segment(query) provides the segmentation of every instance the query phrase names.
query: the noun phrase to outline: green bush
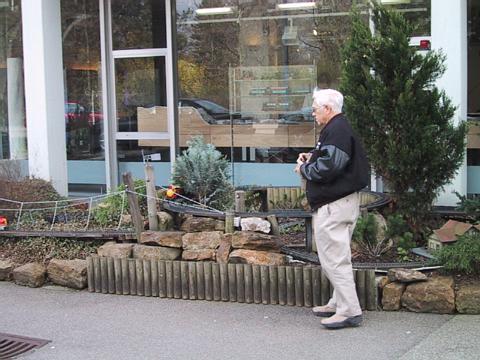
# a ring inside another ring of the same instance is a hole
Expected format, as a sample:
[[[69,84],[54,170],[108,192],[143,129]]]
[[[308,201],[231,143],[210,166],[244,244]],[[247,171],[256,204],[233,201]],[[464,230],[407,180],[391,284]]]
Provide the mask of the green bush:
[[[384,239],[378,240],[378,227],[374,215],[370,214],[358,218],[357,223],[352,236],[352,241],[354,244],[356,251],[372,259],[377,259],[390,249],[389,242]]]
[[[386,219],[386,226],[383,238],[379,236],[379,227],[373,214],[368,214],[358,219],[352,238],[356,251],[372,259],[377,259],[392,249],[396,246],[396,251],[398,260],[403,261],[409,261],[410,250],[416,246],[413,235],[409,230],[409,226],[403,217],[399,214],[391,215]]]
[[[129,212],[129,205],[125,194],[125,200],[123,200],[123,193],[118,194],[107,197],[92,210],[92,221],[100,226],[105,227],[117,226],[123,210],[124,215]],[[145,180],[134,180],[135,192],[146,196]],[[138,199],[142,215],[146,215],[147,211],[147,200],[145,196],[139,196]],[[125,190],[126,186],[122,184],[113,191],[116,192],[121,192]],[[123,204],[123,209],[122,208],[122,202]]]
[[[262,209],[262,198],[260,192],[253,190],[246,190],[245,195],[245,208],[247,212],[260,212]]]
[[[443,265],[446,271],[467,274],[480,274],[480,236],[479,232],[474,234],[464,235],[457,240],[454,244],[445,246],[434,253],[435,258],[434,263],[438,265]]]
[[[409,256],[410,250],[416,246],[413,235],[407,223],[401,214],[392,214],[387,219],[387,226],[386,237],[393,240],[396,245],[397,249],[397,254],[398,260],[405,261],[409,261]]]
[[[179,156],[174,163],[173,176],[172,176],[174,184],[183,188],[185,195],[191,197],[202,204],[211,206],[220,209],[226,209],[232,207],[234,190],[231,182],[231,177],[229,169],[229,163],[221,153],[215,149],[214,145],[210,144],[205,144],[201,136],[197,136],[187,142],[188,149]]]
[[[405,218],[415,239],[422,239],[433,202],[443,187],[449,183],[464,160],[466,132],[467,128],[465,121],[455,125],[454,117],[455,107],[445,93],[435,85],[445,70],[445,57],[441,52],[431,51],[421,54],[409,44],[414,28],[405,18],[403,14],[381,5],[379,1],[372,1],[372,20],[375,30],[374,34],[359,11],[354,13],[350,36],[343,47],[341,89],[345,96],[344,111],[364,143],[373,171],[388,184],[391,191],[393,209]]]

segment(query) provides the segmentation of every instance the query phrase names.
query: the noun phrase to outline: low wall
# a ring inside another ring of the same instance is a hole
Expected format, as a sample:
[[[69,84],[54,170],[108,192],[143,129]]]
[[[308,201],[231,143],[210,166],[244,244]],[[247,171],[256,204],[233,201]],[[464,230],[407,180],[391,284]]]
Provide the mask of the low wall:
[[[333,290],[331,285],[319,266],[263,266],[247,264],[229,264],[210,262],[197,262],[130,259],[92,256],[87,259],[88,291],[107,294],[148,296],[192,300],[225,301],[244,303],[267,304],[274,304],[311,307],[326,304]],[[354,275],[360,304],[363,310],[377,310],[377,287],[375,283],[375,274],[373,270],[355,270]]]

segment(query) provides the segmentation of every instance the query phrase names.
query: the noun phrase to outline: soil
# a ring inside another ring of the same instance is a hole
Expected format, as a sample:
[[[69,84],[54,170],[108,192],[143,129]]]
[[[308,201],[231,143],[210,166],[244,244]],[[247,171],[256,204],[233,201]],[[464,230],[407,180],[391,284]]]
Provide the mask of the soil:
[[[468,275],[464,274],[455,274],[454,277],[455,282],[457,286],[460,285],[480,284],[480,274],[472,274]]]
[[[84,259],[91,254],[96,253],[97,249],[104,242],[94,241],[81,241],[74,239],[40,238],[26,238],[22,239],[16,238],[0,238],[0,260],[4,260],[8,259],[19,265],[25,264],[31,262],[38,262],[47,265],[52,258],[69,260],[70,259]]]

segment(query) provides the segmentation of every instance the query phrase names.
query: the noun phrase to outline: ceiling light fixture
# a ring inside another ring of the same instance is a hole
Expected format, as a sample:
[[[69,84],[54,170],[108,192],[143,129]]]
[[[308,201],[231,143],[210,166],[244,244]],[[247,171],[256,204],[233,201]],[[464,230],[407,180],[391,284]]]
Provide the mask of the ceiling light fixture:
[[[207,16],[212,15],[221,15],[230,14],[234,12],[234,11],[233,7],[218,7],[214,8],[208,8],[196,9],[195,11],[197,15]]]
[[[403,4],[407,4],[411,3],[411,0],[381,0],[380,2],[385,5],[392,5]]]
[[[302,10],[313,9],[317,6],[315,2],[298,2],[296,3],[287,3],[277,4],[276,7],[277,10]]]

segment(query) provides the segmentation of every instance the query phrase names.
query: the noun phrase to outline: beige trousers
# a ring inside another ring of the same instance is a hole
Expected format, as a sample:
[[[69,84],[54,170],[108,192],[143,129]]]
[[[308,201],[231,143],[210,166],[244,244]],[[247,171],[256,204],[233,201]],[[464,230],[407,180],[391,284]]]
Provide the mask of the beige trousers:
[[[349,317],[359,315],[362,313],[358,300],[352,271],[350,243],[352,235],[359,213],[359,193],[354,193],[331,203],[323,206],[313,213],[312,223],[313,225],[313,233],[317,248],[319,258],[322,268],[334,288],[333,295],[327,305],[336,308],[336,314]]]

